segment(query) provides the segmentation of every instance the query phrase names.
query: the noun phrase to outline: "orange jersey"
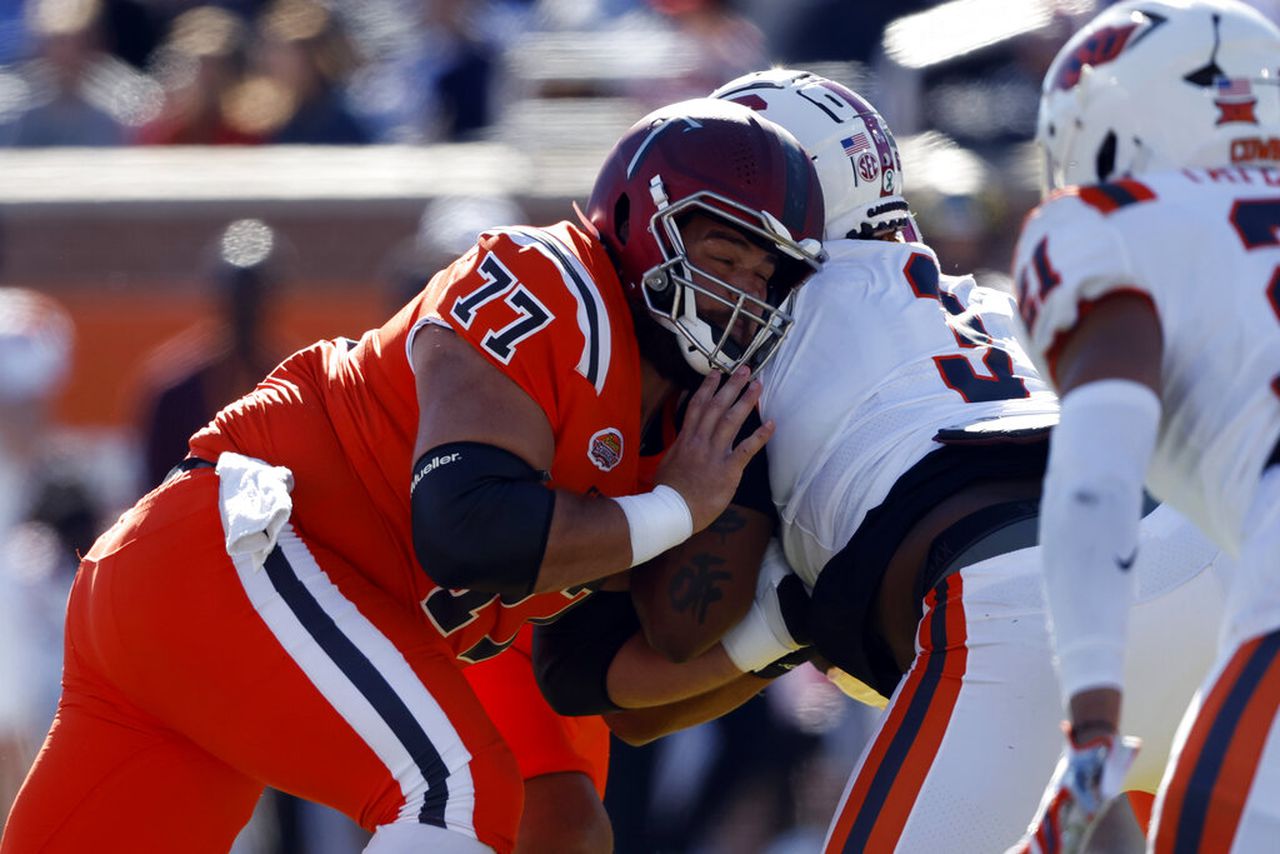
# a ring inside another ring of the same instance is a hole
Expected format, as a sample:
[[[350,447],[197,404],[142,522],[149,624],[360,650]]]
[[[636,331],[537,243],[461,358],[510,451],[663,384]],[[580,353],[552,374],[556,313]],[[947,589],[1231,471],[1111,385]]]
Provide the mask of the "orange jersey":
[[[381,328],[367,332],[358,343],[344,339],[320,342],[289,357],[251,393],[221,411],[210,425],[191,439],[192,454],[214,461],[222,451],[234,451],[288,467],[295,476],[293,523],[300,532],[358,566],[376,585],[402,600],[420,603],[424,615],[465,662],[487,658],[509,645],[523,622],[552,617],[586,593],[580,590],[538,594],[513,602],[479,592],[442,590],[417,564],[411,538],[410,482],[418,417],[416,389],[409,356],[414,333],[426,322],[447,326],[464,338],[541,406],[556,437],[550,485],[578,492],[615,496],[639,492],[640,364],[628,303],[601,243],[573,224],[564,222],[548,228],[521,227],[486,232],[471,251],[434,277],[425,289]]]

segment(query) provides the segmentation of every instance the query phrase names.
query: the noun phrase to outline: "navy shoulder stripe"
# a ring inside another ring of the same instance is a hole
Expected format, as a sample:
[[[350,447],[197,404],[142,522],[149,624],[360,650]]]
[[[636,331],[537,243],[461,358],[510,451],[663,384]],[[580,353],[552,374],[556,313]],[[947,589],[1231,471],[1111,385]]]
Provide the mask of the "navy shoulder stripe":
[[[578,304],[577,320],[584,337],[584,347],[577,369],[596,389],[597,394],[601,393],[607,376],[611,352],[611,333],[604,301],[594,280],[581,262],[555,237],[541,230],[515,227],[495,230],[511,237],[518,245],[536,247],[555,265]]]

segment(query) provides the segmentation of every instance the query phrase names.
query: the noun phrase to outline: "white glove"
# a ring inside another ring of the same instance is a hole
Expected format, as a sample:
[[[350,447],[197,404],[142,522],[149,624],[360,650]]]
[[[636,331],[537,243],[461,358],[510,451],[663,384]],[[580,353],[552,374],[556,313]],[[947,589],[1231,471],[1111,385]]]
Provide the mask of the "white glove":
[[[721,641],[726,653],[737,668],[745,673],[759,670],[808,644],[803,625],[807,592],[799,578],[790,570],[777,538],[771,540],[763,558],[758,576],[755,597],[749,610],[740,622],[728,630]]]
[[[1121,794],[1122,783],[1140,748],[1141,740],[1135,737],[1104,736],[1078,746],[1069,741],[1037,811],[1037,817],[1022,840],[1005,854],[1077,854],[1085,849],[1094,826],[1109,802]]]

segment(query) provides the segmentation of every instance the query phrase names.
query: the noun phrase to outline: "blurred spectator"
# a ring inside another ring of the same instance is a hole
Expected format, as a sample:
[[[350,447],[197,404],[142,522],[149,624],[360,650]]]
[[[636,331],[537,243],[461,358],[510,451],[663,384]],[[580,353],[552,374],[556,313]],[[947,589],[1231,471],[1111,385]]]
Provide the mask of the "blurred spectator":
[[[102,30],[105,48],[138,71],[144,70],[153,52],[160,45],[167,21],[156,4],[147,0],[103,0]]]
[[[972,192],[952,193],[926,191],[912,195],[914,209],[923,232],[936,252],[944,272],[955,275],[972,274],[983,285],[1009,291],[1009,278],[1004,269],[1012,250],[1007,236],[1011,225],[1007,220],[1003,201],[996,192]]]
[[[791,0],[785,4],[769,0],[744,0],[743,9],[767,35],[770,57],[786,65],[803,67],[808,63],[819,61],[855,61],[868,64],[878,51],[884,28],[892,20],[933,5],[932,0],[898,0],[892,3],[850,3],[845,0]]]
[[[369,141],[369,135],[346,108],[341,84],[356,62],[354,53],[338,21],[325,6],[314,0],[279,0],[265,14],[260,23],[260,63],[262,72],[280,89],[283,102],[280,127],[271,133],[269,141],[279,143],[361,144]]]
[[[0,5],[0,66],[15,62],[26,57],[29,50],[30,37],[27,28],[27,23],[22,2],[15,0],[4,0]]]
[[[971,274],[983,285],[1009,291],[1007,267],[1016,234],[1015,222],[1010,221],[1009,201],[999,173],[974,152],[951,144],[940,144],[913,151],[914,159],[904,170],[911,180],[905,192],[925,239],[937,254],[942,271],[954,275]]]
[[[955,3],[938,4],[923,14],[891,22],[884,33],[884,52],[877,56],[876,72],[880,78],[877,96],[884,115],[899,136],[932,129],[943,133],[960,143],[992,158],[1012,144],[1027,142],[1034,134],[1042,79],[1059,46],[1091,15],[1095,0],[1055,1],[1053,14],[1042,21],[1020,8],[1019,30],[1005,21],[978,19],[970,22],[951,40],[929,39],[940,27],[957,26],[953,16],[961,11]]]
[[[441,138],[458,141],[477,137],[492,121],[492,102],[497,51],[496,45],[483,37],[471,16],[476,5],[465,0],[427,0],[427,30],[438,42],[434,45],[423,45],[440,50],[440,56],[434,69],[425,69],[431,77],[437,100],[437,112]]]
[[[504,3],[493,0],[413,0],[408,3],[408,21],[400,24],[410,37],[386,45],[387,50],[359,75],[353,85],[363,118],[368,121],[381,141],[411,143],[479,139],[492,122],[501,42],[488,26]]]
[[[731,0],[649,0],[649,4],[669,25],[675,38],[671,51],[689,63],[676,74],[664,77],[664,63],[656,63],[652,73],[657,79],[646,82],[641,90],[632,94],[651,107],[693,97],[702,97],[735,77],[768,66],[764,35],[756,25],[734,10]]]
[[[539,28],[555,31],[587,31],[604,29],[615,25],[619,19],[641,10],[648,12],[648,0],[534,0],[536,21]]]
[[[276,117],[258,96],[263,93],[261,87],[244,87],[245,56],[247,41],[247,27],[241,19],[227,10],[213,6],[200,6],[185,12],[176,18],[166,39],[157,51],[155,73],[164,85],[166,96],[162,112],[139,131],[137,141],[144,144],[250,144],[263,141],[262,127]]]
[[[479,234],[492,227],[521,224],[527,221],[525,213],[512,199],[500,196],[442,196],[430,202],[421,215],[416,233],[394,247],[383,262],[381,278],[387,289],[387,307],[390,312],[397,311],[425,287],[430,278],[474,245]]]
[[[95,68],[104,58],[99,46],[98,26],[101,9],[99,0],[35,0],[28,7],[32,34],[36,41],[37,56],[24,73],[30,90],[27,106],[16,119],[7,133],[11,144],[19,146],[101,146],[122,144],[125,135],[122,127],[112,115],[89,98],[90,82]]]
[[[202,322],[156,349],[148,360],[147,377],[141,408],[141,423],[145,465],[143,491],[156,487],[171,468],[186,456],[189,437],[205,425],[222,406],[252,389],[280,359],[267,331],[272,328],[272,296],[280,275],[280,253],[276,233],[260,220],[246,219],[230,223],[219,238],[216,260],[209,277],[218,305],[218,315],[213,323]]]
[[[65,602],[76,567],[78,550],[86,550],[98,532],[98,510],[91,491],[58,455],[51,406],[63,387],[70,365],[74,329],[66,312],[50,297],[22,288],[0,288],[0,817],[6,813],[52,719],[58,697]]]

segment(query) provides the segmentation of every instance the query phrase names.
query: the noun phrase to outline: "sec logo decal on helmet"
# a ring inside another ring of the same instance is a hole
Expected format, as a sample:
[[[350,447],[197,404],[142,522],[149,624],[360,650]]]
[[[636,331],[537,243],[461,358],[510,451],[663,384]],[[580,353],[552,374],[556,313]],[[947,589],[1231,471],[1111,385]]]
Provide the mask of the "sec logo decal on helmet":
[[[743,75],[717,89],[712,96],[749,106],[791,131],[811,157],[821,183],[826,209],[825,238],[859,237],[869,238],[900,229],[909,229],[908,240],[916,237],[907,202],[902,196],[899,179],[901,164],[896,141],[882,117],[864,98],[839,83],[808,72],[780,68]]]

